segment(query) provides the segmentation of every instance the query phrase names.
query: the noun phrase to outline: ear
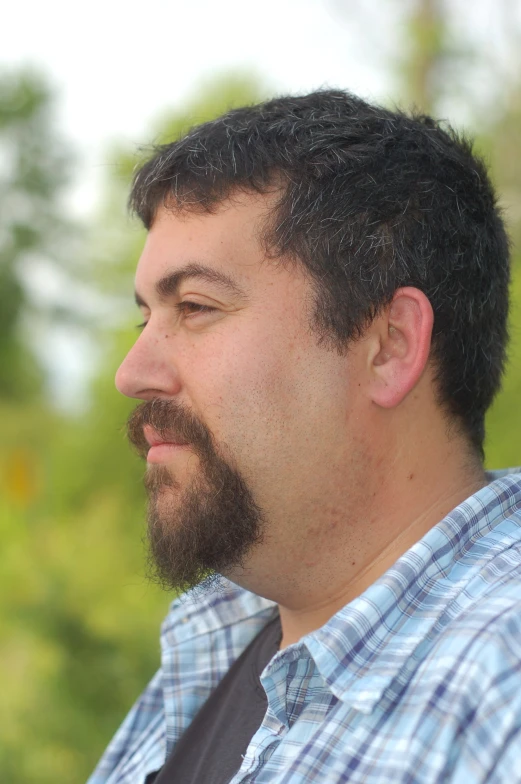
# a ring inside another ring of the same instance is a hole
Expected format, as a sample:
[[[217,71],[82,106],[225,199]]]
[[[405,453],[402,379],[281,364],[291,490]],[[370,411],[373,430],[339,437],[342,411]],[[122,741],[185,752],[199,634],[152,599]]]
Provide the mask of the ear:
[[[384,408],[396,407],[418,383],[426,367],[429,358],[434,317],[432,307],[427,297],[418,289],[411,287],[404,287],[396,291],[392,303],[383,315],[378,317],[374,325],[376,333],[375,351],[371,358],[371,397],[374,403]]]

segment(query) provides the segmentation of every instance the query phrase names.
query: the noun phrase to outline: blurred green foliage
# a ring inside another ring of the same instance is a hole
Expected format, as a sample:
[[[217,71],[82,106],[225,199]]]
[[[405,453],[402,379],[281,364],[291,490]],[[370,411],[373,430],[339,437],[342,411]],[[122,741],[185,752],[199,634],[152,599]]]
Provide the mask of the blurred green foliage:
[[[93,318],[89,331],[105,347],[102,360],[91,385],[89,410],[74,418],[58,414],[42,395],[42,372],[21,328],[23,317],[34,306],[24,284],[25,238],[15,225],[17,213],[0,228],[0,237],[10,236],[0,248],[0,317],[7,325],[0,343],[0,359],[5,375],[0,383],[0,414],[3,429],[0,444],[0,524],[3,547],[0,557],[0,670],[4,673],[0,702],[0,781],[12,784],[54,784],[84,781],[130,706],[159,664],[159,626],[171,599],[145,581],[142,542],[145,512],[141,464],[128,448],[123,426],[133,405],[114,390],[113,373],[136,335],[129,323],[136,318],[132,301],[134,267],[144,239],[143,231],[127,220],[125,205],[131,173],[139,157],[134,150],[116,149],[111,152],[111,177],[88,244],[89,264],[66,270],[68,275],[98,292],[108,309],[118,312],[122,329],[102,330]],[[40,192],[46,191],[45,215],[55,231],[66,231],[59,213],[65,163],[53,158],[52,130],[48,122],[51,94],[34,74],[22,73],[0,82],[0,146],[9,150],[12,177],[0,179],[0,188],[6,198],[19,187],[25,199],[38,213]],[[209,84],[182,114],[166,114],[150,134],[154,142],[180,134],[190,116],[193,123],[262,97],[254,79],[230,77],[219,84]],[[49,139],[49,150],[37,149],[42,162],[36,178],[20,162],[2,131],[10,121],[23,131],[13,139],[21,147],[32,136]],[[42,232],[32,240],[45,260],[60,266],[60,259]],[[23,354],[18,365],[10,359]]]
[[[10,208],[0,214],[0,521],[2,548],[0,556],[0,669],[3,674],[0,704],[0,780],[12,784],[66,784],[84,781],[135,698],[159,664],[159,625],[170,599],[143,578],[144,496],[141,485],[142,466],[127,446],[123,426],[133,404],[117,395],[113,386],[114,371],[134,339],[132,297],[134,268],[144,239],[143,230],[126,218],[125,203],[132,170],[143,154],[123,147],[112,149],[106,191],[85,245],[88,264],[68,266],[61,249],[72,228],[65,222],[61,197],[71,160],[52,125],[52,93],[35,74],[24,72],[0,78],[0,196]],[[23,265],[36,253],[98,293],[121,327],[109,329],[90,323],[90,334],[105,349],[90,389],[90,408],[72,419],[56,412],[42,393],[43,375],[23,328],[24,318],[38,307],[24,286]],[[521,158],[517,150],[521,136],[521,82],[510,85],[508,99],[479,126],[478,145],[491,164],[515,242],[511,359],[504,387],[488,418],[487,464],[496,467],[521,463],[519,436],[521,429]],[[440,79],[440,68],[446,68],[449,38],[434,0],[417,0],[410,21],[409,50],[401,53],[402,103],[412,96],[418,105],[434,112],[451,87]],[[265,92],[254,78],[228,77],[202,87],[199,95],[179,112],[166,112],[149,134],[153,143],[175,138],[192,124],[208,119],[233,106],[259,100]],[[451,38],[451,57],[458,57]]]

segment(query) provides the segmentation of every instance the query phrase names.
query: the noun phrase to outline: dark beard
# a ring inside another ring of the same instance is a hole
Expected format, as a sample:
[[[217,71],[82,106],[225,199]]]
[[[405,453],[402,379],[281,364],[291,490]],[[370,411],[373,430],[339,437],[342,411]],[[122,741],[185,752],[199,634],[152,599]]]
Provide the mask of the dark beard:
[[[223,575],[244,567],[244,559],[254,545],[262,540],[262,515],[240,473],[219,455],[207,428],[180,405],[169,400],[154,399],[138,406],[129,417],[127,427],[129,439],[142,457],[146,457],[148,446],[143,434],[143,426],[148,423],[167,441],[186,442],[199,459],[198,475],[185,488],[181,488],[169,468],[159,465],[149,465],[145,479],[145,486],[149,495],[148,518],[148,548],[149,552],[147,576],[167,590],[186,591],[204,582],[205,586],[211,586]]]

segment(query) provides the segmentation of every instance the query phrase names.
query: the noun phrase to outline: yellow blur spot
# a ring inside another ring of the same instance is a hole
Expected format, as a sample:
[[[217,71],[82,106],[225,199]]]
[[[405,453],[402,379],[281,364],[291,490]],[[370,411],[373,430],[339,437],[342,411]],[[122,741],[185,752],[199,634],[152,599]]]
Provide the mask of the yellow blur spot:
[[[29,450],[21,448],[13,451],[7,458],[4,469],[4,482],[6,498],[18,506],[27,507],[35,497],[37,492],[35,457]]]

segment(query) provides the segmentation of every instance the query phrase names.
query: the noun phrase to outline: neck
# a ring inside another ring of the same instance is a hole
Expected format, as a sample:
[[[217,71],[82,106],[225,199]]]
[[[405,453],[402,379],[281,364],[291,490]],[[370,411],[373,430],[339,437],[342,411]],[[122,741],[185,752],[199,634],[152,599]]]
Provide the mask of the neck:
[[[363,439],[368,445],[368,454],[350,461],[345,456],[327,466],[328,474],[315,498],[308,496],[294,515],[283,514],[270,528],[268,539],[252,553],[246,569],[226,576],[254,593],[278,602],[283,632],[282,648],[297,641],[306,634],[321,627],[338,611],[368,588],[393,565],[395,561],[458,505],[487,484],[483,468],[476,460],[469,459],[468,446],[459,438],[439,439],[440,422],[433,422],[432,427],[407,433],[403,426],[397,427],[391,439],[383,428],[376,427]]]
[[[296,642],[304,635],[322,626],[338,611],[368,588],[394,564],[396,560],[418,541],[453,509],[487,483],[482,467],[469,468],[457,450],[448,449],[432,467],[409,466],[406,470],[391,466],[386,470],[387,482],[382,477],[373,491],[374,502],[370,503],[367,495],[364,509],[355,525],[351,522],[333,539],[329,537],[328,546],[319,558],[315,547],[313,551],[314,560],[305,564],[305,571],[297,569],[293,576],[294,588],[278,601],[283,632],[281,648]]]

